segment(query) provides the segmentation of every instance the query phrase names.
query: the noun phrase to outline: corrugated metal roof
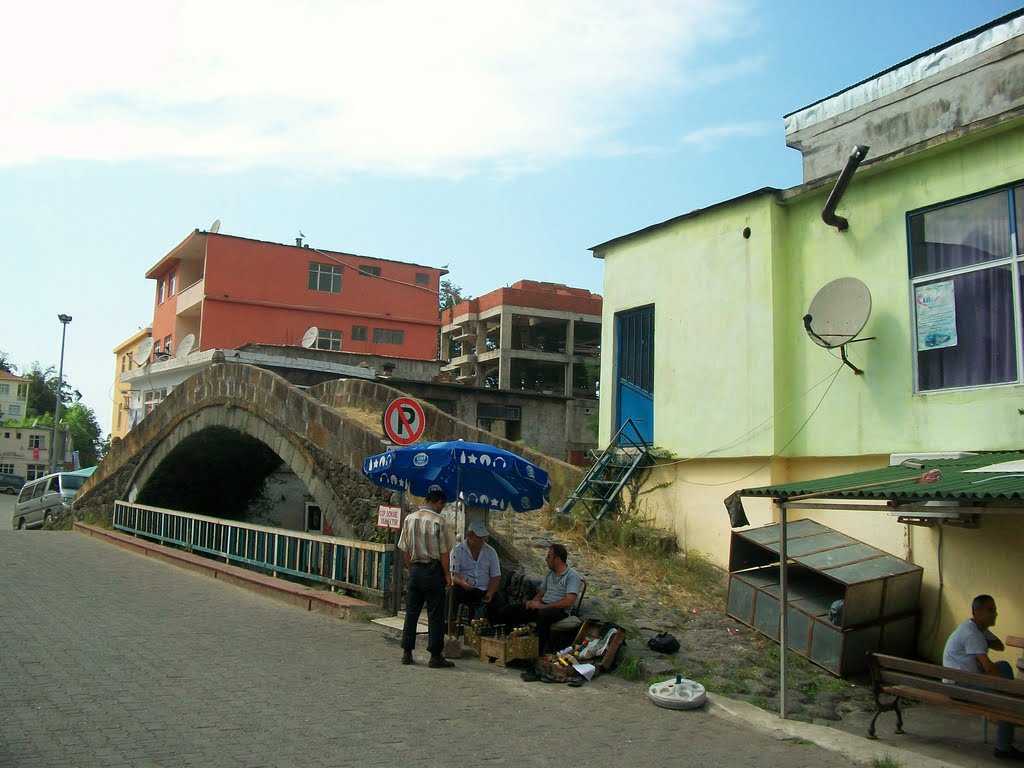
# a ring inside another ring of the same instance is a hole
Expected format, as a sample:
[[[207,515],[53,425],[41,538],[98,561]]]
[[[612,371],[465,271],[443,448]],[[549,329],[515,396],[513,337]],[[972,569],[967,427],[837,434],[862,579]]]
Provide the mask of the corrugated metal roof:
[[[777,485],[739,490],[736,495],[743,497],[772,497],[785,502],[795,496],[814,494],[815,498],[893,500],[903,504],[916,501],[947,500],[969,501],[980,505],[1003,500],[1024,499],[1024,470],[1001,472],[968,472],[972,470],[1011,461],[1024,461],[1024,450],[999,453],[988,453],[956,459],[919,459],[920,467],[895,466],[862,472]],[[939,469],[942,476],[938,482],[919,482],[926,471]]]

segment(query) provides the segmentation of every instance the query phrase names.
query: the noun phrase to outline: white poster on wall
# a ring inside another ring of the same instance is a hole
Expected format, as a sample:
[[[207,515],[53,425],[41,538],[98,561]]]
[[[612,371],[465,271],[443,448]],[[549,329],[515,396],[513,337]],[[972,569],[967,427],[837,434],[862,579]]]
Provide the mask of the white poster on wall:
[[[915,287],[915,296],[917,343],[918,352],[957,346],[956,312],[953,281],[949,280]]]

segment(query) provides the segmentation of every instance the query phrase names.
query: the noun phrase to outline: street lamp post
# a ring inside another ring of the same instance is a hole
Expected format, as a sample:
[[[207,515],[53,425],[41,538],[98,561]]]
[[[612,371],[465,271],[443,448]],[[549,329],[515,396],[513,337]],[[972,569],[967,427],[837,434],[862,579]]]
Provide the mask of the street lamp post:
[[[56,472],[58,447],[57,443],[61,405],[61,399],[63,379],[63,368],[66,330],[67,325],[72,321],[72,316],[64,314],[59,314],[58,319],[62,324],[62,338],[60,360],[53,429],[53,434],[50,453],[50,473]]]

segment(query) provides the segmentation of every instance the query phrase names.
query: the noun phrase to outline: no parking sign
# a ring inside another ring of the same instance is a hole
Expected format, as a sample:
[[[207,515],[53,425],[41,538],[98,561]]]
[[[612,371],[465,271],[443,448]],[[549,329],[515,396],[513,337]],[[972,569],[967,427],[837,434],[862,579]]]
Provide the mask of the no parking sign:
[[[425,427],[425,420],[423,408],[417,401],[407,397],[402,397],[394,400],[386,407],[382,415],[382,425],[385,436],[394,443],[398,445],[409,445],[416,442],[422,437]]]

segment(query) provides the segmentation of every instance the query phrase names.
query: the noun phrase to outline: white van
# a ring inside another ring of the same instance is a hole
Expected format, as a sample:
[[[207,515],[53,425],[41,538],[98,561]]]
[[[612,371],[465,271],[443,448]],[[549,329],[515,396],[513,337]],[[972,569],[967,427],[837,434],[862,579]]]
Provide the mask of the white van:
[[[12,527],[21,530],[38,527],[46,523],[51,523],[64,512],[70,510],[72,498],[88,477],[76,472],[60,472],[41,477],[25,484],[20,492],[12,518]]]

